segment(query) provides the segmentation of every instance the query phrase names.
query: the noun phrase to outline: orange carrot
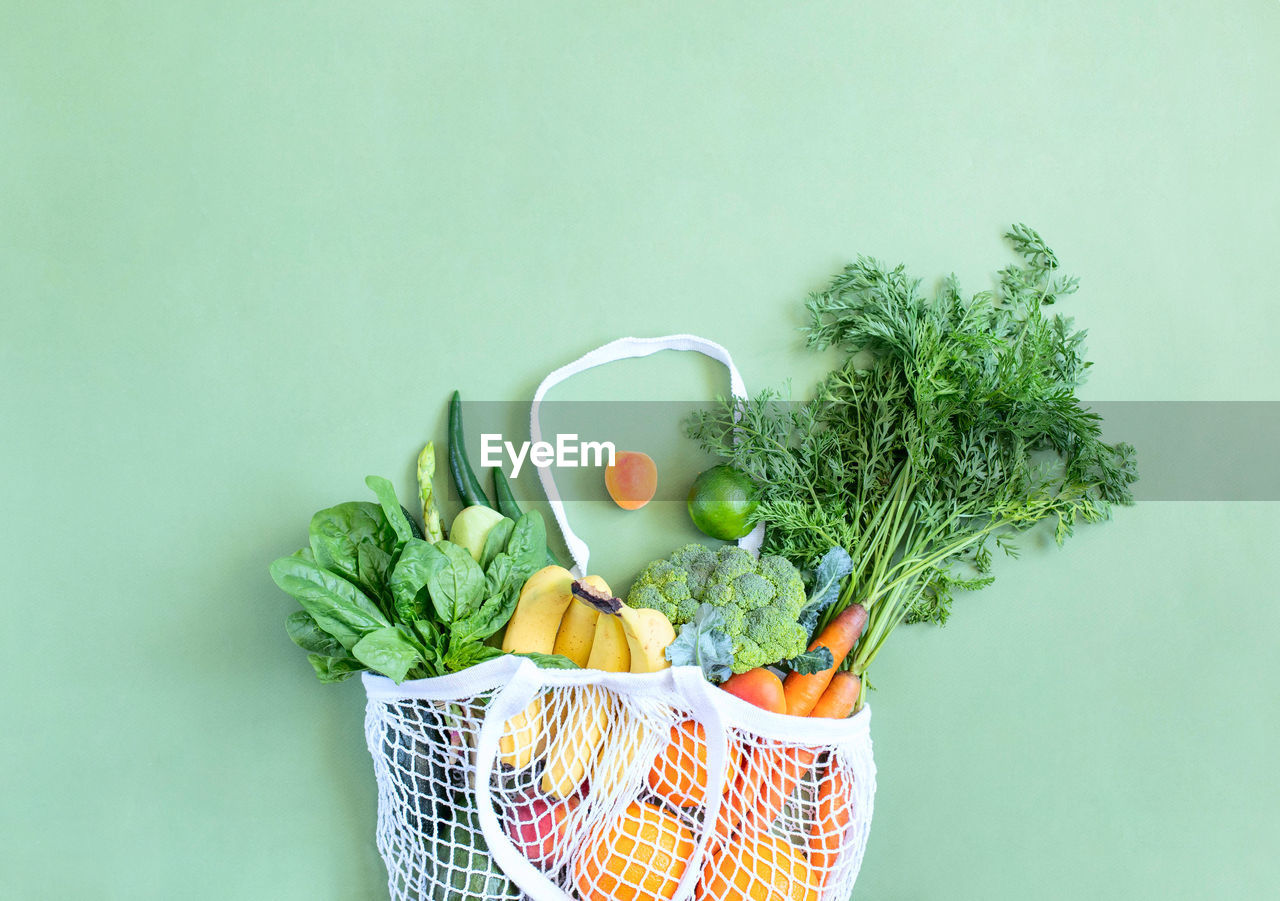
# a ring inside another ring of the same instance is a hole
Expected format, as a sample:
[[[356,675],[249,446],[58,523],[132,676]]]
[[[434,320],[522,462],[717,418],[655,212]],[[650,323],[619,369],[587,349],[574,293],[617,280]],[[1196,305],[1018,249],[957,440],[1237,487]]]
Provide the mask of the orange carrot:
[[[758,789],[749,808],[741,828],[744,834],[752,834],[766,831],[782,812],[787,802],[815,761],[817,752],[808,748],[791,746],[785,746],[759,750],[760,765],[758,770],[760,780]]]
[[[786,678],[784,685],[787,714],[808,716],[831,681],[836,669],[852,649],[867,623],[867,610],[859,604],[854,604],[842,611],[820,634],[809,647],[811,651],[824,646],[832,652],[833,666],[816,674],[808,675],[792,672]]]
[[[854,712],[861,690],[861,682],[858,677],[847,671],[841,671],[834,675],[830,683],[810,713],[810,717],[841,719],[847,718]]]
[[[731,793],[726,797],[716,824],[716,841],[727,842],[737,830],[747,834],[764,833],[779,815],[816,760],[817,752],[808,748],[792,746],[756,747],[745,755],[741,771]],[[859,692],[860,680],[848,672],[833,677],[828,673],[826,690],[810,704],[814,716],[845,718],[851,714]],[[769,685],[768,678],[752,675],[762,671],[754,670],[742,675],[753,677],[732,686],[728,683],[742,678],[734,675],[723,687],[764,707],[757,699],[768,696],[768,691],[754,690]],[[776,684],[778,679],[770,671],[764,670]]]
[[[721,685],[722,689],[760,708],[777,713],[787,712],[783,683],[773,671],[763,667],[759,667],[740,674],[735,674]]]
[[[851,817],[845,776],[833,760],[829,760],[820,777],[817,799],[817,815],[809,837],[810,861],[824,884],[829,877],[831,868],[835,865]],[[843,719],[849,717],[857,706],[861,690],[861,680],[850,672],[842,671],[836,673],[811,712],[810,717]]]
[[[849,786],[843,771],[837,768],[833,760],[823,769],[818,788],[816,817],[808,839],[809,858],[817,879],[824,883],[829,880],[833,868],[838,858],[852,815],[849,797]]]

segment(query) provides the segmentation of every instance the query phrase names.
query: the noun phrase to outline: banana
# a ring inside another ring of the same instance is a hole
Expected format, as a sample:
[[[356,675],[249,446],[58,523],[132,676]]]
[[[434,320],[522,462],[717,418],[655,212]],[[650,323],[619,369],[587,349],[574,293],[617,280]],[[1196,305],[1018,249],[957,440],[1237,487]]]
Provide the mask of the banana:
[[[655,672],[671,666],[665,655],[666,648],[676,637],[672,623],[659,611],[648,609],[632,609],[618,599],[605,596],[592,597],[591,602],[601,611],[597,627],[597,645],[601,642],[600,635],[606,634],[618,649],[614,651],[615,659],[626,661],[619,669],[637,673]],[[642,719],[619,702],[619,708],[611,723],[607,740],[601,745],[592,776],[592,791],[599,790],[606,797],[613,797],[624,788],[637,760],[642,756],[647,733]],[[575,594],[582,600],[583,594],[575,583]]]
[[[568,714],[557,724],[557,735],[548,748],[548,764],[543,776],[542,789],[561,798],[574,791],[588,774],[594,787],[610,795],[616,794],[644,748],[646,731],[636,714],[630,711],[608,692],[594,686],[583,689],[581,704],[570,705]],[[578,601],[599,612],[587,667],[616,672],[651,673],[670,666],[664,650],[676,637],[671,623],[659,611],[631,609],[604,587],[583,580],[573,583],[572,590]]]
[[[664,614],[657,610],[630,608],[622,601],[581,582],[574,582],[570,588],[578,599],[594,607],[602,614],[597,622],[596,643],[607,636],[611,638],[620,630],[627,646],[629,662],[623,671],[635,673],[655,672],[669,667],[670,663],[665,656],[665,650],[676,638],[674,627]]]
[[[615,717],[617,703],[612,693],[595,686],[583,686],[561,694],[561,706],[549,718],[549,738],[541,786],[545,793],[560,798],[570,797],[588,776],[594,777],[592,771],[605,735]],[[604,580],[592,575],[572,585],[577,598],[566,614],[557,641],[557,653],[566,653],[562,640],[567,644],[567,627],[578,633],[578,654],[586,651],[584,664],[589,668],[623,673],[630,668],[629,648],[616,617],[600,616],[599,611],[584,595],[601,594],[607,597],[612,594]],[[589,643],[580,639],[587,619],[593,619]]]
[[[532,700],[524,710],[507,720],[504,727],[504,732],[499,740],[499,759],[502,764],[522,771],[531,765],[535,757],[541,754],[545,747],[545,730],[544,704],[541,696]]]
[[[507,626],[502,645],[503,652],[552,654],[562,618],[573,599],[571,588],[573,581],[572,573],[562,567],[553,565],[539,570],[530,577],[521,590],[516,608]]]
[[[656,672],[672,666],[665,656],[665,650],[677,637],[671,623],[661,611],[650,609],[632,609],[623,604],[617,615],[626,637],[630,653],[630,673]]]
[[[631,668],[630,650],[620,621],[616,616],[598,615],[590,656],[587,663],[587,668],[612,672],[628,672]]]
[[[633,763],[640,757],[644,747],[647,732],[641,716],[618,701],[604,741],[600,747],[598,757],[592,772],[591,786],[593,794],[598,791],[606,798],[614,797],[628,784],[627,776],[633,769]]]
[[[576,597],[570,604],[560,624],[554,646],[554,653],[567,657],[580,667],[588,666],[599,617],[599,610]],[[581,581],[604,593],[611,593],[608,585],[598,576],[588,576]]]
[[[552,653],[559,628],[566,609],[573,599],[570,587],[573,581],[572,574],[561,566],[548,566],[534,573],[523,586],[515,610],[507,627],[502,644],[503,651],[522,653]],[[525,709],[508,720],[499,742],[499,759],[502,764],[517,770],[524,770],[544,751],[546,744],[546,719],[543,699],[539,696],[529,703]]]
[[[554,715],[555,727],[547,747],[547,758],[541,782],[542,792],[563,799],[572,796],[591,773],[606,731],[615,714],[616,701],[611,693],[597,686],[579,686],[561,694],[559,700],[562,706]]]

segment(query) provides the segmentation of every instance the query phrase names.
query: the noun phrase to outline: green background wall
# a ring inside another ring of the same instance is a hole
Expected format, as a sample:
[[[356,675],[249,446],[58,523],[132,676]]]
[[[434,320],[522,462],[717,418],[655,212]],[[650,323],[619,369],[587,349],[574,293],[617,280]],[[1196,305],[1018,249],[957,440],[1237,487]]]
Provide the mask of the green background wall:
[[[689,330],[730,345],[750,385],[806,384],[831,361],[800,349],[798,300],[858,251],[982,287],[1007,257],[998,235],[1015,219],[1036,225],[1085,285],[1070,308],[1091,331],[1091,400],[1277,400],[1276,261],[1280,237],[1280,4],[1244,3],[441,3],[408,3],[4,3],[0,16],[0,456],[4,674],[0,687],[0,870],[5,898],[359,899],[385,897],[359,683],[321,687],[281,628],[292,603],[268,582],[266,563],[300,544],[313,509],[363,494],[366,473],[388,474],[409,494],[411,458],[425,438],[442,438],[445,393],[458,386],[475,400],[522,400],[546,371],[612,336]],[[877,665],[874,734],[881,777],[874,831],[856,897],[876,900],[1268,898],[1280,887],[1278,741],[1276,504],[1147,502],[1057,549],[1032,546],[988,591],[964,599],[947,629],[902,631]],[[629,517],[603,507],[578,511],[602,573],[624,585],[640,562],[692,534],[674,504]],[[666,355],[585,377],[562,397],[706,398],[723,386],[713,366]],[[1145,446],[1139,456],[1154,461],[1175,447]]]

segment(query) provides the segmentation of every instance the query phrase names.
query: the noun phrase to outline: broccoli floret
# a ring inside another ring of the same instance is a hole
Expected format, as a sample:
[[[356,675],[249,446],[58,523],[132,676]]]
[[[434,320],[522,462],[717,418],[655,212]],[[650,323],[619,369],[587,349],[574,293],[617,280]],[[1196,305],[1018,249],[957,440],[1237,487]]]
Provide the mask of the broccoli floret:
[[[660,610],[674,624],[690,621],[696,614],[699,604],[693,597],[690,585],[690,571],[669,560],[660,560],[649,564],[633,585],[628,596],[628,606]]]
[[[691,594],[699,596],[704,592],[706,584],[717,564],[717,554],[703,545],[691,543],[678,550],[667,559],[671,565],[687,572],[687,580]]]
[[[630,589],[627,600],[629,606],[661,610],[676,628],[693,620],[703,602],[711,605],[721,612],[725,632],[733,642],[734,672],[739,673],[798,655],[805,650],[809,637],[797,620],[806,600],[804,582],[798,570],[785,558],[768,555],[757,560],[747,550],[731,545],[714,550],[692,543],[681,548],[667,558],[648,564]]]

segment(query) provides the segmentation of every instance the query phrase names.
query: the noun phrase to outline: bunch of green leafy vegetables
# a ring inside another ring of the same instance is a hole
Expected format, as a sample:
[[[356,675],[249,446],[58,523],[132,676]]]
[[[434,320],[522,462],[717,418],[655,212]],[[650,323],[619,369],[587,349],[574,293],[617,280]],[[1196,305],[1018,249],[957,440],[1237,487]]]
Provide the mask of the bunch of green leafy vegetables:
[[[953,275],[930,296],[900,266],[890,269],[861,257],[807,299],[809,347],[843,351],[844,361],[819,383],[811,400],[792,403],[773,390],[743,402],[723,398],[717,407],[694,414],[687,424],[690,437],[754,478],[762,491],[758,516],[767,523],[764,551],[783,555],[801,567],[812,567],[833,546],[846,548],[854,564],[837,600],[822,612],[820,628],[853,602],[869,609],[868,627],[843,666],[863,676],[894,628],[902,622],[946,622],[955,592],[990,585],[993,545],[1015,556],[1014,535],[1048,520],[1060,545],[1079,523],[1107,519],[1114,505],[1132,504],[1131,484],[1137,479],[1132,446],[1103,442],[1099,416],[1082,405],[1076,393],[1090,364],[1083,357],[1084,332],[1048,308],[1077,289],[1077,279],[1060,276],[1058,259],[1034,230],[1018,224],[1006,236],[1022,260],[999,271],[997,287],[964,298]]]
[[[389,481],[372,476],[365,480],[380,502],[348,502],[317,512],[310,521],[309,546],[273,562],[269,570],[277,585],[302,605],[285,621],[288,634],[305,652],[321,682],[337,682],[366,669],[400,681],[461,670],[504,653],[485,642],[506,625],[515,608],[523,583],[544,564],[546,541],[545,524],[537,511],[526,512],[516,521],[504,517],[489,532],[478,562],[467,550],[444,539],[424,540],[422,530],[398,501]],[[565,657],[530,654],[544,667],[572,666]]]

